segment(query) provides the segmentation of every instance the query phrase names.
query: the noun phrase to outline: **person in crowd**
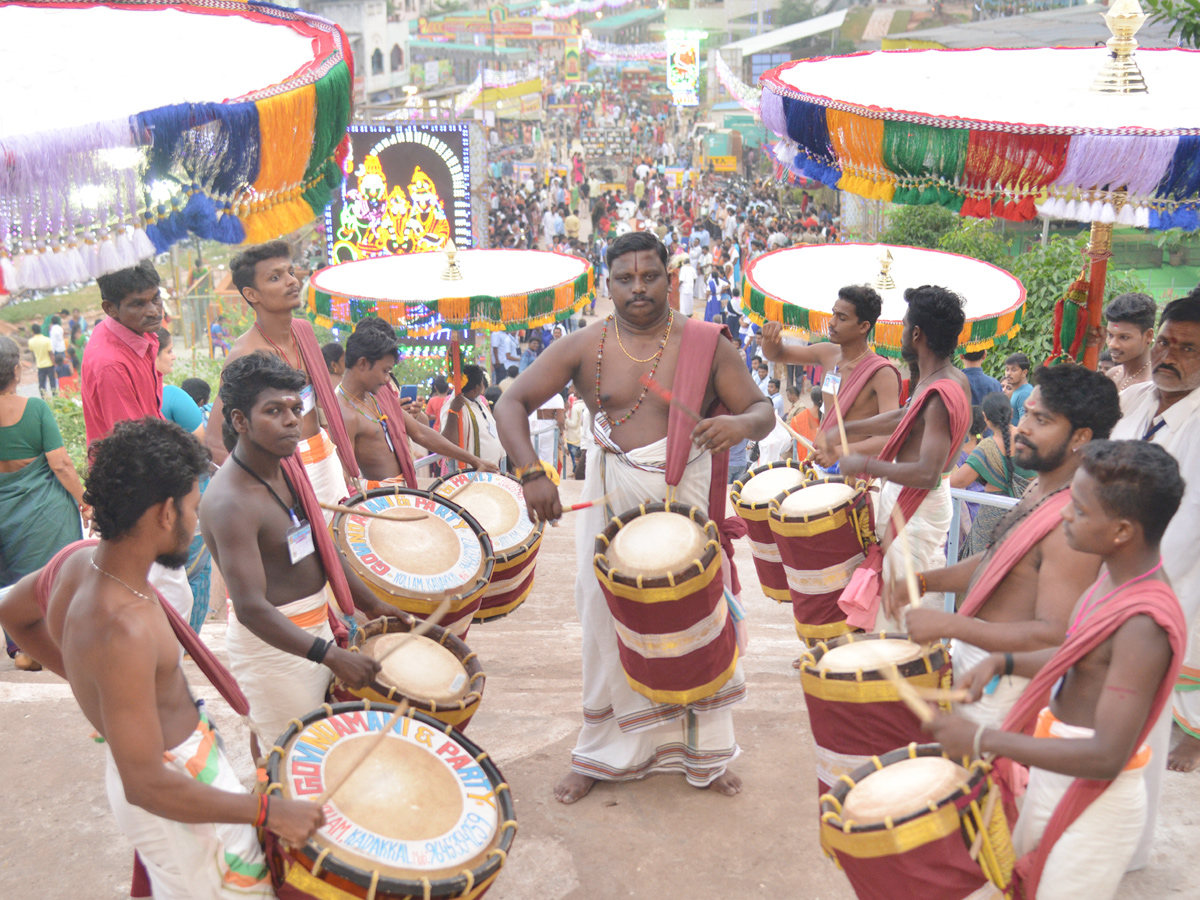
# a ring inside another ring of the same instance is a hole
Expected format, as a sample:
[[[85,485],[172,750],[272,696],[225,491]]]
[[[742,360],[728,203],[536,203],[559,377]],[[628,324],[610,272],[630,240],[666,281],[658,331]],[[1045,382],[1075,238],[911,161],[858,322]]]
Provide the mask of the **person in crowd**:
[[[37,370],[39,391],[44,395],[57,395],[58,384],[50,338],[42,334],[41,324],[34,323],[30,326],[32,334],[27,344]]]
[[[526,348],[522,353],[520,362],[518,366],[518,372],[524,372],[535,361],[540,354],[542,349],[542,340],[540,336],[534,335],[529,338]]]
[[[212,408],[211,397],[211,388],[208,382],[203,379],[195,377],[191,377],[184,380],[180,385],[201,411],[205,428],[207,425]]]
[[[1154,300],[1149,295],[1142,293],[1125,293],[1114,298],[1104,309],[1107,350],[1114,365],[1108,375],[1118,384],[1118,390],[1122,391],[1135,384],[1147,383],[1151,380],[1150,366],[1152,349],[1155,339],[1154,328],[1158,310]]]
[[[996,392],[1001,392],[1000,382],[985,372],[982,367],[983,363],[987,356],[986,349],[962,353],[963,371],[971,386],[972,406],[981,406],[985,397],[989,394]]]
[[[1017,352],[1007,357],[1005,361],[1005,373],[1009,388],[1005,393],[1009,393],[1010,401],[1013,411],[1013,425],[1019,425],[1024,413],[1024,405],[1033,389],[1033,385],[1029,382],[1030,362],[1026,354]]]
[[[337,341],[331,341],[321,345],[321,351],[331,383],[335,389],[340,383],[345,371],[345,351],[343,345]]]

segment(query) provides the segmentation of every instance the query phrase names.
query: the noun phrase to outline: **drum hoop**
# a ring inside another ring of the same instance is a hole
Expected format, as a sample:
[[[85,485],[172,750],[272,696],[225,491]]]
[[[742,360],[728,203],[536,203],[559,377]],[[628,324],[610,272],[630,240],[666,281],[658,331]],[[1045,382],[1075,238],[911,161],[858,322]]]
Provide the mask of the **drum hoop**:
[[[800,472],[802,479],[799,487],[805,486],[807,479],[803,464],[791,459],[770,462],[746,473],[744,477],[735,482],[730,493],[730,501],[736,510],[753,510],[768,509],[777,496],[761,503],[741,502],[741,492],[753,477],[775,468],[787,468],[794,469]]]
[[[853,632],[825,641],[820,641],[814,646],[804,650],[799,658],[801,675],[822,680],[863,682],[868,681],[887,681],[886,677],[877,671],[866,671],[861,668],[853,672],[833,672],[817,669],[817,664],[827,651],[855,642],[888,639],[911,640],[906,632],[894,632],[861,633]],[[949,662],[949,646],[943,641],[939,641],[917,658],[897,665],[901,676],[906,678],[924,674],[936,673]]]
[[[848,485],[843,475],[816,477],[784,491],[769,501],[769,517],[784,524],[805,524],[827,518],[845,510],[849,511],[863,501],[868,489],[866,483],[857,479],[854,485]],[[781,511],[782,502],[793,493],[820,484],[842,484],[853,487],[854,493],[849,499],[825,510],[801,515],[788,515]]]
[[[505,564],[535,548],[539,544],[545,530],[545,521],[534,522],[534,529],[524,541],[504,551],[496,551],[493,547],[493,555],[497,565]],[[430,494],[435,494],[438,487],[458,475],[474,473],[479,471],[474,469],[466,469],[456,472],[441,476],[433,481],[427,489]],[[504,473],[497,473],[503,477],[516,482],[511,476]],[[449,498],[438,497],[443,502]]]
[[[707,517],[702,515],[696,507],[667,501],[662,501],[648,504],[644,503],[611,519],[604,530],[596,538],[594,554],[594,566],[601,577],[615,584],[641,589],[656,588],[673,588],[688,580],[702,576],[718,557],[720,549],[720,539],[716,524]],[[618,569],[614,570],[605,553],[620,529],[634,520],[654,512],[671,512],[685,515],[702,528],[708,538],[704,551],[699,560],[692,560],[682,569],[664,576],[649,578],[625,575]]]
[[[489,535],[479,522],[461,505],[442,497],[434,497],[430,491],[396,486],[368,490],[358,498],[352,498],[348,503],[361,502],[381,496],[415,496],[433,500],[449,507],[466,521],[481,544],[483,555],[483,564],[480,572],[473,582],[452,593],[442,595],[439,599],[449,599],[452,605],[460,601],[468,599],[485,590],[491,579],[496,562]],[[365,573],[367,580],[386,589],[395,589],[394,585],[382,583],[369,569],[361,564],[354,555],[345,552],[342,539],[346,518],[354,513],[336,512],[330,526],[338,550],[356,570],[360,570],[360,578]],[[410,597],[419,600],[429,598]],[[409,597],[409,593],[399,595]]]
[[[461,745],[484,771],[496,794],[499,843],[488,852],[487,858],[471,871],[476,885],[495,875],[503,865],[510,851],[517,828],[515,810],[510,791],[499,770],[485,751],[452,727],[422,712],[410,708],[403,715],[436,731],[451,737]],[[389,715],[395,712],[395,704],[373,704],[368,700],[323,705],[291,723],[268,755],[267,766],[267,794],[283,795],[280,771],[287,748],[303,729],[314,722],[339,713],[376,710]],[[461,874],[443,878],[419,880],[401,879],[379,874],[377,889],[380,893],[407,896],[424,896],[425,883],[450,883],[454,896],[461,896],[467,889],[468,879]],[[377,871],[363,869],[343,861],[330,852],[322,861],[322,869],[356,884],[369,885]],[[298,851],[312,864],[325,849],[310,839]]]
[[[454,702],[441,704],[409,696],[397,688],[384,684],[377,679],[368,684],[370,688],[393,703],[398,697],[407,700],[412,708],[422,712],[433,713],[454,709],[462,711],[478,706],[487,679],[478,657],[461,638],[439,625],[434,625],[425,636],[434,640],[450,652],[463,666],[468,679],[467,686],[470,690],[465,697]],[[386,616],[369,621],[356,632],[351,648],[360,650],[368,638],[390,633],[407,633],[421,621],[406,613],[406,617]],[[406,626],[402,629],[388,630],[393,623]],[[474,685],[478,678],[481,682],[478,686]]]
[[[891,824],[884,822],[856,825],[851,819],[848,824],[842,818],[841,813],[845,798],[853,787],[870,775],[885,768],[889,765],[906,759],[936,756],[956,762],[968,771],[967,781],[936,802],[938,811],[974,792],[987,779],[992,767],[982,760],[955,760],[945,754],[938,743],[918,744],[914,743],[875,757],[847,776],[841,777],[819,800],[819,808],[822,825],[848,835],[857,835],[890,830],[928,815],[932,811],[927,807],[891,820]],[[954,817],[958,820],[958,810]]]

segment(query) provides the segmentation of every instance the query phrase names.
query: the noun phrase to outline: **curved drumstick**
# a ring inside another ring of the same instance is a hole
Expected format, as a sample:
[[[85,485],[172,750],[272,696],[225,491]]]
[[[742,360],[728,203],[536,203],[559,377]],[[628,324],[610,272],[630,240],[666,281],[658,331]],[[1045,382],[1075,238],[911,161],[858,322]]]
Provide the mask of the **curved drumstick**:
[[[833,401],[838,425],[839,436],[844,456],[848,456],[850,452],[847,437],[843,415],[841,410],[837,392],[832,392]]]
[[[924,724],[932,722],[935,716],[932,708],[918,693],[913,685],[903,678],[896,665],[881,669],[881,674],[895,687],[900,698],[919,720]]]
[[[813,443],[790,427],[786,421],[776,412],[775,416],[779,424],[781,424],[788,433],[810,453],[815,453],[816,449]]]
[[[402,700],[382,730],[373,736],[360,757],[342,773],[341,777],[334,780],[316,800],[317,805],[324,806],[341,787],[348,781],[351,776],[379,746],[407,710],[409,705],[407,700]]]
[[[394,510],[403,510],[408,515],[391,515],[343,505],[320,502],[319,506],[324,510],[351,515],[397,522],[403,522],[416,521],[425,518],[429,515],[426,511],[414,508],[393,507]]]
[[[682,411],[694,420],[698,422],[702,420],[700,414],[676,398],[671,391],[647,373],[640,378],[639,382],[657,397],[673,407]]]

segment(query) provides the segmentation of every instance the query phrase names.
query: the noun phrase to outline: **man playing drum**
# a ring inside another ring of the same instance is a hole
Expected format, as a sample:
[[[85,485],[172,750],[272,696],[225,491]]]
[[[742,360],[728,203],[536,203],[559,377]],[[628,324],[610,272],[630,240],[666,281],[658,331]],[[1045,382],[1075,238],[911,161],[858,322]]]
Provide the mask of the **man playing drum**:
[[[903,570],[901,542],[897,542],[891,514],[894,507],[899,510],[909,551],[916,569],[928,569],[945,562],[944,547],[952,517],[948,470],[957,457],[971,419],[970,382],[953,364],[953,354],[965,321],[962,298],[944,288],[928,285],[906,290],[904,296],[908,306],[903,322],[901,353],[909,367],[913,388],[908,407],[846,424],[845,432],[850,441],[869,436],[891,435],[876,457],[852,450],[848,456],[841,456],[840,473],[844,476],[871,476],[887,479],[876,505],[876,527],[886,555],[880,560],[878,550],[870,553],[839,601],[853,626],[877,631],[878,586],[859,577],[882,570],[885,583]],[[837,459],[842,453],[834,430],[817,433],[817,446],[822,458]]]
[[[468,467],[490,472],[498,471],[496,466],[460,448],[433,429],[417,421],[401,408],[399,399],[389,385],[391,371],[398,361],[398,345],[391,327],[379,320],[382,326],[364,327],[362,321],[347,341],[343,378],[336,391],[343,420],[363,476],[373,482],[404,480],[408,487],[417,488],[416,475],[407,437],[429,450],[457,460]]]
[[[321,808],[312,802],[255,797],[243,788],[208,717],[198,709],[181,666],[181,646],[148,577],[152,562],[177,569],[186,562],[200,499],[198,480],[208,461],[195,439],[163,419],[119,422],[108,437],[93,444],[87,495],[102,540],[71,545],[50,564],[58,569],[50,580],[44,615],[38,608],[39,572],[26,577],[0,605],[0,621],[19,635],[23,647],[53,671],[67,678],[84,714],[106,742],[108,797],[119,826],[136,848],[146,868],[156,900],[206,900],[275,896],[253,826],[265,823],[286,841],[303,842],[325,821]]]
[[[913,641],[924,643],[952,637],[952,657],[956,682],[992,652],[1038,650],[1061,645],[1075,599],[1096,579],[1100,558],[1070,548],[1060,514],[1070,501],[1069,489],[1089,441],[1106,439],[1121,413],[1114,384],[1104,376],[1076,365],[1040,369],[1014,440],[1014,464],[1037,471],[1038,476],[1019,503],[999,524],[988,549],[955,565],[918,572],[918,587],[926,591],[967,593],[958,615],[928,608],[907,610],[906,629]],[[962,706],[959,713],[976,722],[998,728],[1028,682],[1011,675],[977,702]],[[889,616],[898,622],[905,602],[919,602],[909,597],[903,572],[896,574],[883,600]]]
[[[742,783],[726,766],[737,754],[729,705],[745,695],[741,669],[701,711],[651,702],[631,689],[620,664],[615,624],[592,568],[595,537],[609,519],[648,501],[670,499],[701,509],[720,522],[724,501],[725,479],[713,482],[713,453],[727,462],[727,450],[743,440],[764,438],[774,426],[773,408],[751,379],[733,342],[719,339],[717,326],[676,317],[668,306],[667,250],[653,234],[638,232],[619,237],[608,249],[609,289],[616,311],[604,324],[581,330],[553,343],[502,396],[497,408],[501,439],[522,480],[531,516],[552,521],[563,515],[556,487],[539,466],[529,434],[528,415],[572,381],[592,415],[597,446],[589,451],[584,499],[608,499],[578,514],[576,601],[583,628],[584,722],[573,756],[572,771],[556,786],[556,798],[569,804],[586,795],[596,780],[631,780],[656,771],[683,771],[692,785],[736,795]],[[694,420],[677,410],[668,415],[668,406],[648,395],[640,380],[647,374],[677,393],[690,387],[702,400],[692,412],[701,415],[719,403],[732,413]],[[707,358],[692,349],[697,337],[684,338],[688,334],[708,336]],[[676,486],[668,487],[668,471],[683,471]]]
[[[341,627],[329,607],[329,590],[345,613],[356,606],[372,618],[397,614],[366,587],[333,546],[304,467],[292,456],[299,443],[305,416],[301,394],[305,375],[266,352],[241,356],[225,368],[220,393],[229,459],[213,478],[206,493],[200,530],[225,578],[233,605],[226,641],[231,666],[250,702],[250,718],[264,739],[274,741],[285,729],[289,721],[319,707],[334,675],[352,687],[364,687],[381,667],[374,659],[344,650],[333,642],[335,628]]]
[[[232,281],[255,314],[255,325],[236,339],[225,360],[225,367],[240,357],[257,352],[271,353],[308,376],[302,390],[303,414],[301,425],[300,454],[319,501],[334,504],[348,496],[347,476],[358,477],[358,469],[324,359],[310,324],[293,313],[303,305],[300,281],[296,278],[287,242],[279,240],[248,248],[233,259],[230,266]],[[215,462],[222,465],[228,452],[223,441],[223,401],[218,393],[210,414],[205,441]],[[327,525],[333,513],[325,514]]]
[[[927,727],[950,755],[995,753],[1004,784],[1015,762],[1030,767],[1028,787],[1013,835],[1023,893],[1029,900],[1112,899],[1141,836],[1148,808],[1143,774],[1151,753],[1145,742],[1169,699],[1185,653],[1186,627],[1180,605],[1164,573],[1159,541],[1181,502],[1184,487],[1177,463],[1163,448],[1141,441],[1093,441],[1080,450],[1081,462],[1071,484],[1071,501],[1063,508],[1066,542],[1078,552],[1098,554],[1107,569],[1076,604],[1064,644],[1058,648],[990,655],[962,680],[976,698],[995,676],[1009,672],[1033,679],[999,730],[952,715],[939,716]]]
[[[870,349],[868,339],[881,312],[882,302],[877,292],[868,286],[852,285],[841,288],[832,309],[827,330],[829,340],[804,346],[784,343],[782,325],[772,321],[764,323],[762,334],[762,354],[770,361],[805,366],[819,366],[823,368],[822,392],[826,409],[818,431],[837,430],[837,416],[831,395],[836,393],[842,414],[847,422],[861,420],[899,409],[900,372],[893,364]],[[880,450],[887,438],[876,436],[859,439],[850,445],[853,450],[869,455]],[[832,466],[835,460],[817,458],[819,464]]]

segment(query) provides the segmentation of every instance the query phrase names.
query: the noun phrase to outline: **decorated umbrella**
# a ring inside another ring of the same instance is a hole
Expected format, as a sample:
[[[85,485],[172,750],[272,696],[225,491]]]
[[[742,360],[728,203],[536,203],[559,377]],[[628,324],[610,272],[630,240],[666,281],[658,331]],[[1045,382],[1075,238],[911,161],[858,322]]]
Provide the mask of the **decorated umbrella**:
[[[0,3],[0,160],[0,293],[61,286],[122,268],[162,251],[190,234],[227,243],[260,242],[297,229],[323,210],[341,180],[340,149],[350,117],[352,72],[344,34],[338,26],[306,12],[259,2],[124,0],[110,3],[30,0]],[[115,78],[113,66],[131,66],[130,78]]]
[[[966,322],[958,343],[968,352],[986,349],[1011,338],[1020,330],[1026,294],[1022,283],[1011,274],[988,263],[957,254],[901,246],[874,244],[799,245],[765,254],[749,263],[743,282],[743,309],[754,322],[777,321],[807,340],[824,337],[838,289],[848,284],[870,284],[882,295],[882,312],[871,337],[875,351],[883,356],[900,357],[902,321],[907,306],[903,298],[905,288],[934,283],[959,293],[966,301]]]
[[[871,199],[910,204],[940,204],[967,216],[1029,220],[1040,214],[1091,223],[1090,271],[1072,287],[1078,298],[1059,309],[1062,333],[1074,338],[1068,354],[1078,350],[1086,327],[1099,325],[1112,226],[1118,223],[1158,229],[1200,227],[1200,100],[1189,86],[1200,80],[1200,52],[1177,49],[1138,51],[1133,35],[1145,19],[1135,0],[1117,0],[1104,17],[1114,35],[1106,49],[1077,48],[889,51],[792,61],[762,75],[761,117],[782,139],[775,152],[791,171]],[[1094,368],[1099,347],[1089,347],[1083,360]]]

